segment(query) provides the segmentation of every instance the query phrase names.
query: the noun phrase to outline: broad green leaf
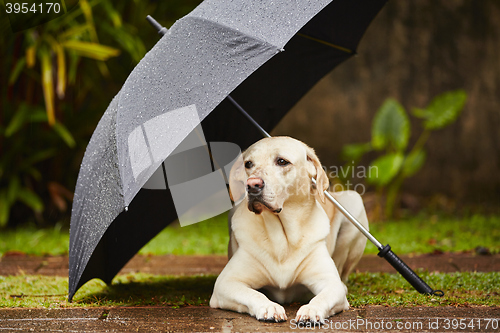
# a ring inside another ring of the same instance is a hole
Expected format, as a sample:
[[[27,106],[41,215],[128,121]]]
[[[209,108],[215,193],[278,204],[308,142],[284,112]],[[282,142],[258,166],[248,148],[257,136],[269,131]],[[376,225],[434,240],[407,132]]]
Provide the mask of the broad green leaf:
[[[76,54],[74,52],[70,52],[68,55],[69,59],[68,72],[68,83],[70,84],[74,84],[76,80],[76,75],[78,67],[80,57]]]
[[[408,155],[405,160],[403,164],[402,171],[403,176],[408,177],[412,176],[413,175],[418,171],[420,170],[424,163],[426,158],[426,154],[424,150],[416,150]]]
[[[63,41],[63,47],[67,49],[71,50],[78,54],[82,56],[104,61],[112,57],[118,56],[120,54],[120,50],[110,47],[102,45],[97,43],[85,42],[74,40]]]
[[[403,163],[404,157],[402,153],[394,153],[381,156],[371,163],[368,174],[368,182],[375,185],[380,186],[384,186],[388,184],[398,173]]]
[[[73,148],[76,144],[76,143],[72,135],[63,124],[59,123],[55,123],[57,124],[54,124],[53,128],[56,132],[64,141],[70,148]]]
[[[30,167],[26,169],[26,173],[32,176],[36,181],[40,181],[42,180],[42,176],[41,172],[37,169],[33,167]]]
[[[57,58],[57,87],[56,91],[59,98],[60,99],[64,98],[65,94],[66,86],[66,63],[64,49],[59,43],[54,40],[54,43],[52,43],[53,50],[56,54]]]
[[[101,28],[108,32],[110,34],[116,36],[116,41],[120,44],[122,49],[126,50],[132,57],[134,61],[139,62],[143,58],[146,53],[146,49],[141,39],[132,33],[128,31],[128,26],[124,26],[123,29],[117,29],[112,26],[108,24],[103,23]]]
[[[32,123],[45,122],[48,120],[47,113],[41,107],[35,106],[30,106],[24,103],[21,103],[20,107],[15,113],[5,130],[5,136],[9,137],[17,133],[22,126],[27,123]]]
[[[67,13],[67,7],[65,1],[66,0],[61,0],[61,4],[63,8],[64,13]]]
[[[397,150],[398,151],[403,151],[407,146],[410,133],[410,123],[405,110],[395,99],[387,99],[377,112],[374,119],[372,127],[372,145],[376,150],[380,150],[388,148]]]
[[[90,26],[89,31],[90,38],[92,42],[98,44],[99,42],[93,18],[92,10],[91,5],[86,1],[88,0],[80,0],[79,3],[83,13],[87,22]]]
[[[18,199],[29,207],[36,212],[40,213],[44,210],[44,205],[42,201],[38,195],[37,195],[32,191],[26,188],[21,188],[18,192]]]
[[[122,24],[121,16],[120,15],[113,7],[111,3],[111,2],[106,1],[101,4],[112,21],[115,28],[121,28]],[[118,31],[122,31],[120,30],[115,30]]]
[[[53,22],[56,21],[58,27],[69,25],[75,22],[76,22],[78,16],[82,15],[82,11],[78,0],[78,4],[77,6],[73,6],[66,14],[60,17],[56,20],[49,22]]]
[[[56,39],[49,35],[48,34],[45,38],[51,46],[52,50],[56,55],[57,59],[57,87],[56,91],[58,96],[60,99],[64,98],[65,91],[66,87],[66,65],[64,49],[61,45]]]
[[[60,99],[64,98],[66,89],[66,72],[65,55],[63,49],[61,48],[63,47],[59,48],[57,52],[58,70],[57,92],[58,96]]]
[[[81,0],[80,3],[80,7],[83,13],[87,20],[87,21],[91,22],[93,21],[92,10],[90,5],[89,4],[86,0]]]
[[[42,84],[44,95],[47,116],[48,122],[51,126],[54,125],[55,121],[54,93],[53,76],[53,71],[50,54],[48,50],[42,49],[40,52],[41,63],[42,75]]]
[[[20,185],[19,178],[15,177],[13,177],[13,178],[9,180],[9,184],[7,194],[7,201],[10,205],[11,204],[15,202],[18,195],[19,191],[21,187]]]
[[[5,191],[1,191],[0,194],[0,227],[4,227],[7,225],[9,216],[10,214],[10,204],[7,198],[7,194]]]
[[[22,102],[19,108],[14,114],[5,131],[5,137],[9,137],[16,133],[28,120],[28,114],[29,110],[26,104]]]
[[[416,117],[425,119],[426,118],[428,117],[428,113],[426,109],[414,108],[412,110],[412,114]]]
[[[55,155],[56,155],[57,151],[56,149],[50,148],[49,149],[37,151],[37,152],[27,158],[23,159],[23,162],[20,164],[19,169],[22,170],[29,170],[31,166],[35,164],[45,160]]]
[[[414,108],[413,113],[418,117],[426,119],[424,125],[426,129],[433,130],[442,128],[455,121],[464,107],[467,97],[466,91],[461,90],[457,90],[455,91],[447,92],[437,96],[431,102],[424,110]]]
[[[104,77],[109,77],[110,75],[109,69],[107,68],[106,64],[102,61],[98,62],[97,61],[97,65],[101,73]]]
[[[26,64],[28,68],[32,68],[35,66],[36,60],[36,44],[29,46],[26,50]]]
[[[21,57],[23,58],[19,59],[13,69],[9,78],[8,84],[11,85],[12,85],[15,83],[21,72],[24,68],[26,64],[26,59],[25,57]]]
[[[46,122],[48,119],[46,112],[42,109],[36,108],[38,109],[32,110],[29,113],[29,122],[32,123],[42,122]]]
[[[86,23],[87,24],[81,24],[74,26],[70,29],[66,30],[58,36],[58,40],[61,41],[72,39],[74,39],[87,32],[88,32],[90,25]]]
[[[363,143],[359,144],[352,144],[344,145],[342,148],[341,156],[343,160],[348,161],[359,161],[364,154],[372,150],[373,149],[371,143]]]

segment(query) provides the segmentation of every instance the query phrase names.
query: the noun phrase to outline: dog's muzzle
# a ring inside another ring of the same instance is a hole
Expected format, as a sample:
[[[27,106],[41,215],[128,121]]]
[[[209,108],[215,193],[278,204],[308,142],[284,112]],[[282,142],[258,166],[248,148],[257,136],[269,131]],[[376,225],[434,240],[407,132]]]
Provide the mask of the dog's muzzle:
[[[259,196],[261,195],[265,185],[263,179],[255,177],[252,177],[247,180],[247,193],[251,196]]]
[[[246,188],[248,196],[248,209],[256,214],[260,214],[266,206],[262,198],[262,193],[265,186],[265,182],[260,178],[256,177],[252,177],[247,180],[247,188]]]
[[[282,209],[274,209],[267,204],[262,197],[263,190],[265,186],[265,182],[260,178],[256,177],[252,177],[247,180],[248,205],[248,209],[256,214],[260,214],[265,207],[275,213],[280,213]]]

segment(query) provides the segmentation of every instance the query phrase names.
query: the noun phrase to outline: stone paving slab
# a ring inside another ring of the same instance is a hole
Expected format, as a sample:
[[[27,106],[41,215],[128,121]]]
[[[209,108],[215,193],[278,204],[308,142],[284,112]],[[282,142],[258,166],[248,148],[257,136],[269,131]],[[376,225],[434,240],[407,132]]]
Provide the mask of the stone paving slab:
[[[418,307],[408,308],[373,306],[346,311],[331,318],[322,325],[314,325],[310,323],[297,323],[293,319],[298,306],[287,306],[286,310],[289,320],[282,323],[274,323],[260,322],[249,316],[229,311],[212,309],[208,307],[188,307],[177,309],[163,307],[67,309],[0,309],[0,331],[103,332],[286,332],[309,331],[314,328],[314,332],[484,332],[500,332],[500,308],[481,307],[467,308],[439,307]]]
[[[118,274],[125,274],[135,272],[140,272],[161,275],[176,275],[219,274],[227,262],[227,257],[218,255],[202,256],[177,256],[173,255],[153,256],[136,255]],[[500,271],[500,254],[492,255],[477,255],[469,253],[445,253],[435,255],[401,256],[402,260],[413,269],[424,269],[430,271],[450,272],[461,271],[476,271],[481,272]],[[43,257],[19,255],[6,255],[0,258],[0,275],[32,274],[68,276],[68,256]],[[360,272],[383,272],[396,273],[387,261],[374,255],[364,255],[356,269]]]

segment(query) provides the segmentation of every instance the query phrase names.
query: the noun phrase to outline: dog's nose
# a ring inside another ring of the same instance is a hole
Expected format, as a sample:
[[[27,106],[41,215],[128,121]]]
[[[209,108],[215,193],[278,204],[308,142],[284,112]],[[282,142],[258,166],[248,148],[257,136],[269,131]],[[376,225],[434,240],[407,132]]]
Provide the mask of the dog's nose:
[[[253,195],[257,195],[261,193],[265,185],[263,179],[256,177],[252,177],[247,180],[247,189],[248,193]]]

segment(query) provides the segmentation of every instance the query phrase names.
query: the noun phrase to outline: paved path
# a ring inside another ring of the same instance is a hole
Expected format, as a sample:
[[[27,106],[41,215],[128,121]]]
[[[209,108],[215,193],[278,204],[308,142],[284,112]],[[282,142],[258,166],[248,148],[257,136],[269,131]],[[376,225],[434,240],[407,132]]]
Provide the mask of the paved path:
[[[208,274],[219,274],[227,262],[227,256],[176,256],[172,255],[158,256],[141,256],[137,255],[122,269],[121,274],[133,272],[139,272],[163,275],[185,275]],[[500,255],[476,255],[469,253],[445,253],[416,256],[401,256],[402,260],[414,270],[419,268],[431,271],[449,272],[462,271],[478,271],[482,272],[493,271],[500,271]],[[0,258],[0,275],[33,274],[68,276],[68,256],[44,257],[28,256],[17,254],[11,254]],[[385,260],[374,255],[364,255],[356,269],[361,272],[396,272]]]
[[[298,307],[286,307],[289,321],[281,323],[270,323],[260,322],[247,315],[204,307],[188,307],[177,309],[162,307],[137,307],[133,308],[122,307],[116,308],[68,309],[8,309],[0,310],[0,331],[53,332],[285,332],[310,331],[306,325],[297,323],[292,318]],[[422,307],[407,308],[374,306],[369,306],[363,309],[350,310],[332,317],[322,327],[316,327],[315,332],[329,331],[337,332],[499,332],[500,308],[456,308],[446,307],[442,308]]]

